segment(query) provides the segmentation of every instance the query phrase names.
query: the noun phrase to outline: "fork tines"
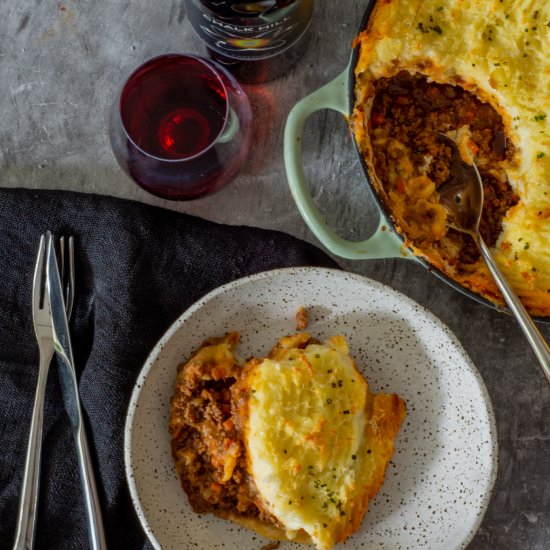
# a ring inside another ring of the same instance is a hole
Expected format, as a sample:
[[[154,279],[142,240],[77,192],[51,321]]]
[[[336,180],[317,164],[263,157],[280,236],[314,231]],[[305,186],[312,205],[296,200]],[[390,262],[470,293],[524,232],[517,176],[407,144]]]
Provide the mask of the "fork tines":
[[[61,236],[59,240],[60,246],[60,263],[59,267],[64,294],[67,317],[69,319],[71,316],[74,299],[74,239],[71,235],[68,239],[67,247],[68,257],[68,264],[65,260],[66,256],[65,236]]]
[[[33,289],[32,302],[33,310],[39,310],[43,309],[44,305],[45,287],[46,275],[45,271],[46,267],[44,259],[45,259],[45,253],[49,240],[46,243],[46,236],[42,235],[40,239],[38,255],[37,256],[33,281]]]
[[[59,239],[59,269],[64,295],[67,318],[71,317],[74,300],[75,268],[74,267],[74,240],[73,236],[66,237],[62,235]],[[46,264],[45,260],[46,252],[53,237],[51,232],[47,231],[46,235],[41,235],[34,276],[33,289],[33,306],[43,310],[46,290]]]

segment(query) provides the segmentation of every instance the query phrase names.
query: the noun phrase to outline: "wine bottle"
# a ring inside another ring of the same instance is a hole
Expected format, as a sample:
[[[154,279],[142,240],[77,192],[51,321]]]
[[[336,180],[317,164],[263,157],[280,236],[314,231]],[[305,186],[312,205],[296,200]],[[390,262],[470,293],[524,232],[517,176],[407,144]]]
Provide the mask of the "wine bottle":
[[[281,76],[296,64],[302,56],[308,35],[307,31],[313,15],[313,0],[262,0],[250,2],[235,0],[185,0],[187,17],[193,29],[206,46],[210,56],[229,70],[241,81],[251,83],[264,82]]]

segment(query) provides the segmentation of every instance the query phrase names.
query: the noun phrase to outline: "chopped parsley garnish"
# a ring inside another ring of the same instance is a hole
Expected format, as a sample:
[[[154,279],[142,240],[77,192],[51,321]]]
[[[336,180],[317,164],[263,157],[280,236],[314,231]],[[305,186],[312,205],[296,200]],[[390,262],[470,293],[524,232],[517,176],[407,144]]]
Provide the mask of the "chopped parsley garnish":
[[[417,27],[420,31],[424,33],[428,33],[430,31],[427,29],[425,29],[423,24],[421,23],[423,22],[419,22]]]
[[[543,158],[545,155],[545,153],[544,152],[540,152],[536,155],[538,159],[539,158]]]
[[[427,34],[431,31],[433,31],[439,35],[443,35],[443,31],[442,28],[438,24],[431,26],[426,27],[422,22],[418,22],[417,29],[421,31],[423,33]],[[433,17],[430,16],[430,22],[433,22]]]
[[[544,113],[540,113],[542,114],[537,114],[534,118],[535,121],[541,121],[545,119],[547,115]]]
[[[352,460],[356,461],[355,460],[357,459],[356,455],[351,455]]]
[[[330,405],[332,403],[332,399],[328,398],[326,401],[326,403]]]

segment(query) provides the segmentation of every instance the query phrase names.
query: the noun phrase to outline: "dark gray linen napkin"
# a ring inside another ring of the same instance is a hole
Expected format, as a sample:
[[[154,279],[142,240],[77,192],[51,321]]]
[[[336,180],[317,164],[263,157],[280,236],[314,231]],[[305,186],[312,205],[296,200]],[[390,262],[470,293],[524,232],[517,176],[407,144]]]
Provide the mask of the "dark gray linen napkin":
[[[132,387],[148,354],[164,332],[186,308],[215,287],[244,276],[279,267],[311,265],[337,267],[321,250],[283,233],[245,227],[222,226],[204,220],[129,201],[86,194],[15,189],[0,192],[0,549],[12,548],[17,508],[38,368],[38,356],[31,316],[31,294],[33,271],[40,235],[49,229],[56,235],[75,235],[76,245],[76,299],[71,327],[82,402],[88,421],[88,434],[93,454],[109,549],[138,549],[150,547],[133,510],[125,480],[123,458],[123,425]],[[36,549],[87,549],[87,533],[75,452],[67,417],[62,404],[55,362],[47,383],[41,482]]]

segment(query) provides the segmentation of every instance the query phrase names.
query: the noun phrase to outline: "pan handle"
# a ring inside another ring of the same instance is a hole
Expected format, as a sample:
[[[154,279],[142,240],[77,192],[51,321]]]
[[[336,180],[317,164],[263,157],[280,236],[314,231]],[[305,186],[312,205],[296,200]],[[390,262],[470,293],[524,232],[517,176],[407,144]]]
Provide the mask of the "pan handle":
[[[284,141],[284,157],[288,182],[293,197],[304,220],[314,234],[329,251],[338,256],[349,259],[368,259],[406,257],[412,256],[381,213],[378,226],[374,233],[366,240],[359,242],[348,241],[337,235],[327,224],[314,202],[306,182],[301,162],[301,138],[306,119],[317,110],[330,109],[340,112],[345,118],[349,120],[348,97],[348,68],[340,76],[298,102],[289,113],[286,123]]]

